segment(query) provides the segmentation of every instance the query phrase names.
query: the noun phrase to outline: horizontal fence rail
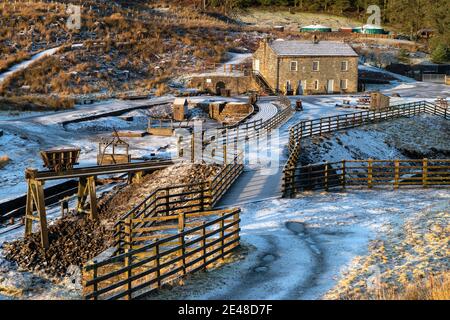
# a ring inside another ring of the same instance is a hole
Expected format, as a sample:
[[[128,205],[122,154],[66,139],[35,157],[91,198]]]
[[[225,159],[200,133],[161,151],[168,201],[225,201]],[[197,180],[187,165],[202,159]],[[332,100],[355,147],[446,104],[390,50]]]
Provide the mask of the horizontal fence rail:
[[[191,138],[181,137],[178,138],[178,155],[192,161],[202,160],[208,163],[221,163],[225,164],[239,152],[245,151],[245,146],[252,138],[257,140],[266,136],[273,130],[289,119],[293,112],[290,102],[288,98],[280,97],[277,102],[279,106],[279,111],[272,117],[264,121],[260,119],[254,121],[242,123],[236,126],[229,126],[206,131],[192,133]]]
[[[383,111],[363,111],[334,116],[326,117],[310,120],[301,121],[290,128],[290,134],[288,146],[289,156],[288,160],[283,170],[283,185],[282,192],[285,197],[293,196],[294,188],[288,187],[296,184],[296,181],[299,177],[295,174],[298,170],[297,164],[301,153],[301,141],[305,138],[332,132],[390,120],[402,117],[410,117],[422,114],[429,114],[442,117],[448,121],[450,118],[450,110],[425,101],[394,105]]]
[[[402,117],[409,117],[425,113],[440,116],[448,120],[450,119],[450,112],[447,108],[443,108],[427,102],[426,101],[395,105],[384,111],[363,111],[309,120],[301,121],[290,128],[289,150],[292,151],[299,139],[336,131],[352,128]]]
[[[139,204],[120,218],[120,219],[115,225],[115,246],[118,252],[123,252],[123,246],[125,234],[124,228],[126,219],[145,218],[149,218],[157,216],[167,216],[184,212],[200,212],[212,209],[243,171],[244,167],[241,154],[239,154],[229,163],[223,166],[221,169],[211,180],[198,183],[175,185],[157,189],[150,194]]]
[[[217,211],[196,213],[181,213],[175,216],[126,219],[127,229],[126,243],[127,249],[124,253],[99,261],[92,261],[83,267],[83,275],[84,295],[85,299],[106,299],[110,300],[123,299],[138,299],[167,283],[174,282],[188,274],[209,268],[215,263],[224,258],[238,246],[240,239],[239,234],[240,208]],[[152,227],[144,227],[148,222],[157,223]],[[205,217],[210,219],[205,221]]]
[[[366,187],[370,189],[378,187],[391,187],[395,189],[402,187],[450,187],[450,159],[431,159],[381,160],[369,159],[367,160],[344,160],[340,162],[325,163],[321,163],[287,169],[289,179],[284,181],[284,188],[288,194],[292,194],[303,191],[312,190],[327,190],[335,188],[358,187]]]

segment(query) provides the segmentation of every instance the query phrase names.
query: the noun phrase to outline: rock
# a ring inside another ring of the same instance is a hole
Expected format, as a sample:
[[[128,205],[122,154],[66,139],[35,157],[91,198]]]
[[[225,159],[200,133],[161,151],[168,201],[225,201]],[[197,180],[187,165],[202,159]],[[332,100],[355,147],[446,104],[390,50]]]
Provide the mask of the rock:
[[[61,283],[63,286],[70,290],[82,290],[82,273],[80,267],[79,267],[75,265],[70,265],[67,269],[66,275]]]

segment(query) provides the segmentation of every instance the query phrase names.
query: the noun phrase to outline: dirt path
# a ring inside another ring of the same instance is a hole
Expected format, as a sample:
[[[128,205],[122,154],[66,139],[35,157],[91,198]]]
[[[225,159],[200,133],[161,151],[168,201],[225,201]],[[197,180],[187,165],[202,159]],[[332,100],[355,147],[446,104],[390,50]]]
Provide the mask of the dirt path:
[[[240,300],[251,299],[268,299],[268,296],[275,294],[277,299],[301,299],[309,293],[310,289],[315,287],[319,278],[323,273],[325,269],[325,257],[319,245],[309,232],[305,224],[293,221],[289,221],[284,224],[289,233],[280,237],[274,234],[268,235],[261,235],[261,239],[266,242],[266,246],[258,252],[254,265],[247,269],[246,273],[240,275],[239,285],[229,288],[227,292],[214,298],[215,299],[236,299]],[[295,254],[288,254],[284,244],[286,241],[297,247],[299,251]]]

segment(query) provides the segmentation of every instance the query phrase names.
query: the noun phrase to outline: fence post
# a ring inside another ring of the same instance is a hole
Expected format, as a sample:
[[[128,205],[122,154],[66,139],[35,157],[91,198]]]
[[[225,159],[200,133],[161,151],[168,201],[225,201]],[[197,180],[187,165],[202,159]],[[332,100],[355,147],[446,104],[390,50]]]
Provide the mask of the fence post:
[[[181,248],[179,251],[180,257],[182,258],[181,260],[182,272],[184,276],[186,274],[186,270],[185,263],[186,265],[185,254],[185,241],[184,237],[185,223],[185,213],[179,213],[178,218],[178,230],[180,237],[180,244]]]
[[[399,160],[394,160],[394,188],[397,189],[399,188]]]
[[[428,159],[426,158],[423,159],[422,170],[422,179],[423,187],[426,188],[427,188],[428,181]]]
[[[156,264],[156,269],[157,285],[159,289],[161,286],[161,279],[160,274],[161,276],[160,263],[160,252],[159,241],[158,241],[155,247],[155,252],[156,260],[155,258]]]
[[[207,254],[206,247],[206,232],[205,221],[202,221],[202,225],[201,234],[202,239],[200,243],[201,247],[202,247],[203,263],[204,271],[206,271],[207,263],[206,265],[207,261],[206,252]]]
[[[195,137],[193,132],[191,135],[191,162],[194,163],[195,161]]]
[[[226,144],[223,144],[223,153],[224,161],[224,165],[227,165],[227,148]]]
[[[132,222],[131,218],[126,219],[126,224],[128,228],[128,229],[126,233],[126,240],[127,244],[126,246],[125,253],[127,254],[125,258],[125,267],[130,267],[132,263],[132,259],[130,254],[129,253],[132,249]],[[126,297],[127,300],[131,300],[132,296],[131,292],[132,286],[131,287],[132,282],[128,279],[130,279],[132,275],[131,267],[127,272],[127,289],[128,293]]]
[[[346,161],[344,160],[342,160],[342,186],[344,190],[346,187]]]
[[[328,170],[329,166],[328,161],[325,165],[324,179],[325,191],[328,191]]]
[[[223,262],[224,258],[223,256],[224,252],[224,219],[224,213],[221,214],[220,227],[220,231],[221,245],[221,259]]]
[[[368,162],[368,187],[369,189],[372,188],[372,172],[373,174],[372,169],[373,163],[372,159],[369,159]]]
[[[93,278],[91,278],[95,281],[93,285],[93,300],[98,300],[97,292],[98,290],[98,282],[94,280],[97,278],[98,274],[97,265],[97,261],[94,260],[93,263]]]
[[[296,190],[295,189],[295,171],[296,169],[295,164],[290,170],[289,168],[290,174],[290,181],[291,187],[289,195],[290,198],[294,198]]]

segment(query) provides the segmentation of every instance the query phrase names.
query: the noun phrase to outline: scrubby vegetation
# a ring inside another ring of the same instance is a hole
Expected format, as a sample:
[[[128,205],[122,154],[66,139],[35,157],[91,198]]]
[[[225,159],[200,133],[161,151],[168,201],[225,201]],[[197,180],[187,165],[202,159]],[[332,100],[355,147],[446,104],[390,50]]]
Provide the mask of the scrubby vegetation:
[[[138,1],[132,6],[113,6],[97,1],[83,1],[82,18],[82,26],[80,30],[68,30],[64,23],[67,18],[62,4],[32,3],[22,3],[0,6],[0,11],[6,18],[6,26],[1,26],[0,41],[8,47],[1,53],[10,59],[5,68],[13,63],[30,49],[30,43],[45,43],[45,47],[57,46],[61,43],[66,43],[62,52],[38,61],[24,71],[18,73],[6,80],[0,88],[0,94],[7,96],[56,93],[65,95],[134,90],[139,89],[149,90],[154,88],[159,95],[167,91],[167,81],[183,73],[197,70],[222,61],[227,50],[233,47],[255,45],[250,41],[243,41],[247,36],[239,26],[226,23],[218,19],[196,11],[189,7],[163,7],[159,4],[148,5]],[[35,23],[34,31],[30,33],[27,29],[31,22]],[[75,46],[70,44],[83,44]]]
[[[396,292],[388,287],[381,290],[377,295],[377,299],[390,300],[450,300],[450,272],[445,272],[445,273],[434,275],[420,281],[415,281],[408,284],[405,287],[402,292]],[[368,300],[371,297],[367,297]]]
[[[24,96],[0,97],[0,110],[4,110],[7,111],[11,110],[28,111],[40,111],[53,110],[68,109],[73,107],[75,102],[73,98],[66,97],[46,96],[48,97],[30,96],[26,95]]]
[[[213,64],[223,61],[227,51],[234,48],[255,49],[258,40],[268,29],[251,27],[239,22],[238,11],[252,6],[272,8],[288,8],[294,14],[298,12],[317,12],[347,16],[362,22],[367,18],[367,3],[359,1],[243,0],[207,1],[206,9],[202,7],[202,1],[187,0],[169,1],[119,1],[114,4],[97,0],[62,0],[54,2],[20,0],[14,3],[8,2],[0,3],[0,72],[46,48],[63,46],[60,52],[35,63],[24,72],[18,72],[0,85],[0,95],[7,97],[56,94],[66,96],[93,94],[112,97],[116,92],[154,92],[157,96],[170,92],[170,82],[179,76],[213,66]],[[408,6],[405,0],[380,1],[372,3],[381,5],[383,23],[414,36],[420,28],[430,27],[437,31],[429,43],[433,62],[445,62],[449,59],[448,11],[439,9],[446,5],[445,0],[433,0],[431,4],[419,2],[415,5]],[[67,7],[68,3],[82,5],[81,30],[71,29],[66,25],[68,16]],[[404,51],[398,58],[406,62],[407,57]]]

